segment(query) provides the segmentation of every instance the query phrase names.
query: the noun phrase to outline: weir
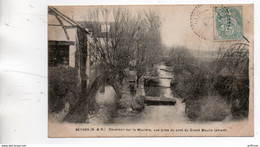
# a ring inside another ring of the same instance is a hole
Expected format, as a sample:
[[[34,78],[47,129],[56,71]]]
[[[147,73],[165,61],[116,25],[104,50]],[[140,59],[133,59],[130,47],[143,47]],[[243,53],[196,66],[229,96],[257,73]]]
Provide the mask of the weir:
[[[147,96],[145,100],[146,105],[174,105],[176,104],[176,100],[171,98],[159,97],[151,97]]]
[[[157,67],[158,75],[158,77],[150,77],[148,76],[144,77],[145,81],[145,93],[146,95],[145,104],[149,106],[150,105],[163,105],[174,106],[176,103],[176,101],[171,92],[170,85],[170,83],[173,78],[172,72],[169,73],[168,69],[165,65],[161,65]]]

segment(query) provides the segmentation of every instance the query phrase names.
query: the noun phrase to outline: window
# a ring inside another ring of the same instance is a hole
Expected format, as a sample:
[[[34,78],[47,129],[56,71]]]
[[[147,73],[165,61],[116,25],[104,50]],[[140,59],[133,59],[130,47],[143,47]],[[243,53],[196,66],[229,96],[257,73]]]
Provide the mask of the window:
[[[49,48],[49,52],[48,61],[49,67],[52,67],[60,65],[68,66],[69,64],[69,45],[49,45],[48,48]]]

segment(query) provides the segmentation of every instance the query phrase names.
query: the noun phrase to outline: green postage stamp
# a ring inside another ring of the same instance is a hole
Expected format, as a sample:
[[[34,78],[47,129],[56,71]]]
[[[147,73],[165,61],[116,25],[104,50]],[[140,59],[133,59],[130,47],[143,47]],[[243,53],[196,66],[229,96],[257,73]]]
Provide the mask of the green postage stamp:
[[[217,41],[236,40],[242,40],[243,38],[243,34],[242,15],[242,6],[216,6],[215,8],[214,6],[215,18],[215,40]]]

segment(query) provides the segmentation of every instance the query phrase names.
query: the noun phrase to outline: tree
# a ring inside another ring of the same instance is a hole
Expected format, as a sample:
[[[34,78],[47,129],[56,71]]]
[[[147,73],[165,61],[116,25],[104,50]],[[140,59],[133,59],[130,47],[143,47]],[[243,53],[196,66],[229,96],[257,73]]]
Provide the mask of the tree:
[[[137,51],[137,61],[136,65],[137,79],[137,83],[139,83],[139,81],[144,74],[145,74],[148,69],[153,68],[153,65],[159,62],[161,53],[162,44],[160,32],[160,26],[161,26],[159,14],[153,11],[149,10],[150,11],[144,12],[145,15],[143,21],[140,23],[142,24],[139,33],[139,41]]]
[[[182,74],[187,71],[187,72],[192,73],[194,72],[194,68],[198,68],[197,60],[195,58],[190,52],[188,48],[179,46],[181,47],[171,47],[169,51],[166,52],[167,56],[168,54],[167,60],[168,64],[174,68],[174,73],[177,75]]]
[[[95,23],[96,25],[92,26],[93,34],[96,39],[96,44],[92,51],[97,57],[99,62],[98,66],[100,73],[105,79],[106,83],[112,86],[119,97],[123,96],[122,95],[122,87],[123,81],[127,76],[127,69],[132,68],[131,62],[135,61],[134,69],[136,70],[137,74],[137,82],[139,82],[139,79],[145,74],[146,68],[155,63],[159,50],[161,44],[160,31],[160,22],[159,15],[151,11],[145,13],[145,15],[142,13],[131,14],[129,10],[125,8],[103,8],[101,9],[96,9],[90,10],[89,17],[84,19],[86,23]]]

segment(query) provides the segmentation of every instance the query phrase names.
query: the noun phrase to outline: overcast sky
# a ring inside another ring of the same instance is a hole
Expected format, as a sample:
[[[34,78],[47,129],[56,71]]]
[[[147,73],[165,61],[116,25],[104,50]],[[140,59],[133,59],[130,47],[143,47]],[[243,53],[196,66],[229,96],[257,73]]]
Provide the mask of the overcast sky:
[[[213,41],[214,40],[208,41],[204,40],[198,37],[194,32],[191,27],[190,18],[190,16],[192,12],[195,7],[194,5],[182,5],[176,6],[177,5],[173,6],[129,6],[130,10],[134,13],[145,10],[150,9],[159,12],[161,17],[161,33],[162,39],[164,44],[169,47],[174,46],[184,46],[190,49],[201,50],[216,50],[220,44]],[[77,21],[83,21],[86,16],[89,9],[89,7],[87,6],[70,6],[65,7],[59,6],[60,7],[56,7],[59,11]],[[213,35],[213,26],[211,26],[210,29],[202,30],[203,31],[212,33],[209,35]],[[213,25],[213,23],[209,24]]]

